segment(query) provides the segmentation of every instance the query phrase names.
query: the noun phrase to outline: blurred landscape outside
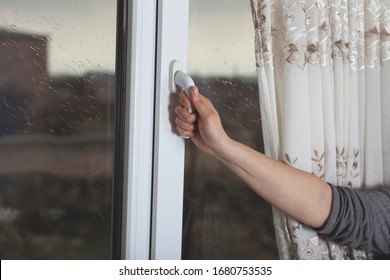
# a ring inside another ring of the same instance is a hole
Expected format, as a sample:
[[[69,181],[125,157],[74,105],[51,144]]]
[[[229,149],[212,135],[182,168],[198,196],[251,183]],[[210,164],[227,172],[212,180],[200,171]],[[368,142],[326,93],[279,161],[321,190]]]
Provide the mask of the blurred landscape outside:
[[[111,241],[111,219],[113,160],[113,138],[115,89],[116,1],[49,1],[5,0],[0,3],[0,236],[0,259],[110,259]]]

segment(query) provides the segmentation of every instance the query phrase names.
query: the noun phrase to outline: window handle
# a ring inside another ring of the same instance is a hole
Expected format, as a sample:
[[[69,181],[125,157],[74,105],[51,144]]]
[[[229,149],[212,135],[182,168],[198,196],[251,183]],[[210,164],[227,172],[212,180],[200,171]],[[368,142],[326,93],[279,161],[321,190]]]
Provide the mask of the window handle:
[[[190,88],[194,86],[195,86],[195,84],[193,80],[189,75],[182,71],[183,67],[181,62],[177,60],[173,60],[170,64],[170,75],[169,80],[170,78],[169,84],[171,93],[175,93],[180,89],[184,90],[187,96],[188,98],[189,96]],[[188,110],[192,114],[193,110],[191,106]]]

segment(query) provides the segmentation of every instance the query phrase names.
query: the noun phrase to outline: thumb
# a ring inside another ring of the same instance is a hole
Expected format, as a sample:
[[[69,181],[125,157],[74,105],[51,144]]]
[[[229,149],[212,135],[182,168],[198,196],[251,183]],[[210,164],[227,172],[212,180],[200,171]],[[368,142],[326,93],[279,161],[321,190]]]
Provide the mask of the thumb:
[[[190,92],[190,99],[191,103],[200,116],[204,116],[208,114],[213,111],[213,107],[209,99],[200,94],[198,89],[195,85],[195,87],[191,87]]]

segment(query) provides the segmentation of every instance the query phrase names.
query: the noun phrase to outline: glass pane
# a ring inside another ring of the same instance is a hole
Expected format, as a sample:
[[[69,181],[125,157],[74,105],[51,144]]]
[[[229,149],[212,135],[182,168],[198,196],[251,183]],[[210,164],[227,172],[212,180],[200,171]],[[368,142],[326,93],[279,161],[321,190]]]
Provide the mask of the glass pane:
[[[110,259],[112,178],[113,170],[113,137],[115,88],[116,0],[1,0],[0,5],[0,223],[0,259]]]
[[[189,56],[189,72],[202,93],[211,99],[221,116],[225,128],[231,137],[258,150],[263,151],[257,82],[256,75],[253,39],[253,28],[249,1],[235,0],[190,0]],[[183,238],[183,259],[278,259],[274,234],[271,207],[256,195],[220,163],[196,149],[192,142],[186,141],[185,202]]]

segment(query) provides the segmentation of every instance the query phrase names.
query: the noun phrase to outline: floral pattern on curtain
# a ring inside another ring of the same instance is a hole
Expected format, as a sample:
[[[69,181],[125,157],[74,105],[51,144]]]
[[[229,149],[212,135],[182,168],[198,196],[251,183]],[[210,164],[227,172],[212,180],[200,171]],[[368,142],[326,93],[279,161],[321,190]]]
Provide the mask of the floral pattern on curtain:
[[[287,164],[312,173],[329,183],[350,188],[367,188],[388,185],[390,180],[390,109],[390,0],[251,0],[251,4],[255,31],[255,50],[259,87],[261,113],[266,154]],[[340,246],[320,236],[313,230],[274,209],[274,220],[280,259],[365,259],[370,257],[365,252]]]

